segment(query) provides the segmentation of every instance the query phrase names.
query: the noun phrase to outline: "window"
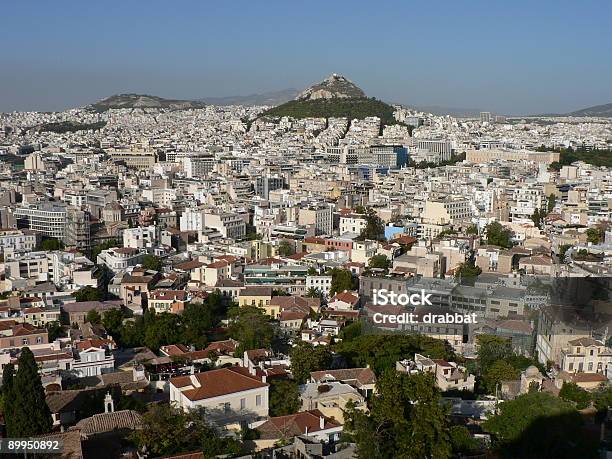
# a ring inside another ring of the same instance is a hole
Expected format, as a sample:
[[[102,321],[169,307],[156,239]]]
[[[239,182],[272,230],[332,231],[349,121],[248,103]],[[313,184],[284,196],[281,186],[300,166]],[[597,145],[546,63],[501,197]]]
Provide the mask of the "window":
[[[257,395],[256,398],[256,406],[261,406],[262,402],[262,397],[261,395]]]
[[[588,372],[592,372],[593,370],[593,362],[589,362],[588,367]]]
[[[569,371],[573,371],[574,367],[574,363],[572,362],[573,363],[569,363],[569,368],[568,366]]]
[[[241,398],[240,401],[240,409],[243,410],[246,408],[246,400],[245,398]]]

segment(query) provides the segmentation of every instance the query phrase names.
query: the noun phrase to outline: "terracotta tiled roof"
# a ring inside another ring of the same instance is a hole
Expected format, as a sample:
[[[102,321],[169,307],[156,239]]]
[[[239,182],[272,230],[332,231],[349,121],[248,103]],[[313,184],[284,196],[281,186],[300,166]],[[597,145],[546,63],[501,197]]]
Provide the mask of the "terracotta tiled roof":
[[[316,382],[327,380],[334,380],[343,382],[351,385],[355,385],[358,387],[362,385],[376,383],[376,377],[373,371],[369,368],[365,367],[366,368],[352,368],[346,369],[326,370],[311,372],[310,375],[312,379]]]
[[[295,436],[313,432],[341,427],[341,424],[334,420],[325,416],[318,410],[311,410],[285,416],[273,417],[255,429],[260,433],[260,439],[266,439],[289,438]],[[323,429],[321,429],[321,418],[323,418]]]
[[[191,401],[196,401],[245,391],[265,387],[269,385],[263,382],[257,377],[250,374],[248,369],[241,367],[232,367],[208,371],[190,376],[181,376],[170,379],[170,383],[178,388],[192,387],[181,392]],[[198,386],[193,386],[195,381]]]
[[[110,432],[124,429],[133,430],[141,427],[141,418],[140,414],[132,410],[122,410],[114,412],[96,414],[88,418],[83,419],[77,423],[75,427],[80,430],[82,434],[86,436]]]

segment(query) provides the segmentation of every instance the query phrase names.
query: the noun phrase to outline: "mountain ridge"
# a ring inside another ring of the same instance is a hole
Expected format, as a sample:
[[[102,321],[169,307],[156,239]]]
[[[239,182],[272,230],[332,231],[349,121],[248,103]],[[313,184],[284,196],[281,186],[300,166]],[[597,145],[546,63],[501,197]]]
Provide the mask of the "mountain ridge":
[[[109,96],[86,107],[98,112],[103,112],[112,109],[163,109],[180,110],[200,108],[204,108],[205,104],[198,101],[174,99],[166,99],[161,97],[144,94],[126,93]]]

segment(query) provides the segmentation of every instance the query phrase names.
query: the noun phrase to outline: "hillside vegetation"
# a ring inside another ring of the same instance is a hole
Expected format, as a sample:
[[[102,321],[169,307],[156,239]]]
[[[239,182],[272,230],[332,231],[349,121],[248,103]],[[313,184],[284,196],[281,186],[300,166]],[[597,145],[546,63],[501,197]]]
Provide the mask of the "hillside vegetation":
[[[363,119],[367,117],[376,116],[380,118],[383,125],[387,125],[398,124],[393,115],[394,111],[393,107],[381,101],[371,98],[341,98],[306,100],[294,100],[270,109],[263,113],[263,116],[274,117],[281,117],[286,116],[299,119],[313,117],[327,118],[334,117],[346,117],[350,119]]]

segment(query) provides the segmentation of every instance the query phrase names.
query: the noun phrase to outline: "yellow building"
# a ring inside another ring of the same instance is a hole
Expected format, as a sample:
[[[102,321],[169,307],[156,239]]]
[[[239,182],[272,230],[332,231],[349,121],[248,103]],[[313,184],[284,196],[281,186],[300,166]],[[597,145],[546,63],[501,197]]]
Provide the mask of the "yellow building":
[[[280,314],[280,306],[271,306],[272,290],[270,287],[249,286],[241,291],[238,298],[239,307],[256,306],[265,310],[266,314],[274,318],[278,317]]]

